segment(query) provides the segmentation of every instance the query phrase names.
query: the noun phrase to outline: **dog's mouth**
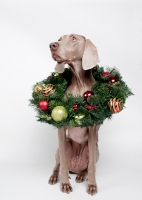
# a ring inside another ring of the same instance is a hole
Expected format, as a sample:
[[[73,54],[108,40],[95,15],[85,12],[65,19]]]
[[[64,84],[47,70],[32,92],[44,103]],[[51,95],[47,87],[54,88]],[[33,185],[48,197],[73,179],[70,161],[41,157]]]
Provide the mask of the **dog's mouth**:
[[[54,60],[60,63],[64,62],[64,58],[63,60],[61,57],[54,53],[52,56]]]

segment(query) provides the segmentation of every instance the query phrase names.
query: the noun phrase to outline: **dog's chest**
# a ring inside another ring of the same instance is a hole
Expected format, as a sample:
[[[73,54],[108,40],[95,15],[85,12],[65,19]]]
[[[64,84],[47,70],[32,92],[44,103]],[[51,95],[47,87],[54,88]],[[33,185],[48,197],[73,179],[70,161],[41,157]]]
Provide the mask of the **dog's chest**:
[[[95,82],[95,81],[90,70],[89,76],[87,73],[85,76],[86,71],[84,74],[84,70],[82,73],[85,75],[81,76],[80,74],[80,77],[73,75],[72,74],[71,82],[67,89],[66,93],[72,93],[74,97],[75,96],[83,96],[84,93],[89,90],[90,91],[92,87]]]
[[[74,150],[70,142],[67,142],[67,153],[66,151],[67,155],[68,167],[69,171],[71,171],[77,173],[78,173],[86,169],[88,165],[88,145],[86,144],[84,148],[78,153]]]
[[[88,132],[87,127],[82,128],[78,127],[68,127],[68,136],[74,141],[80,144],[81,144],[87,141],[88,139]]]

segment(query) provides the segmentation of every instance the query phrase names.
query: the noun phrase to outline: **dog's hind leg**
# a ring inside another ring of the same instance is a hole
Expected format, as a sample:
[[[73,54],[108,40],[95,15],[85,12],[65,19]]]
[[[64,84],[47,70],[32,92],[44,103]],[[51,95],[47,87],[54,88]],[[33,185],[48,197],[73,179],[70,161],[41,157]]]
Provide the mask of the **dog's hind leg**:
[[[57,151],[55,158],[56,156],[56,162],[55,166],[53,170],[53,172],[49,179],[49,182],[48,183],[52,185],[57,183],[58,181],[59,171],[60,163],[59,150],[58,148]]]

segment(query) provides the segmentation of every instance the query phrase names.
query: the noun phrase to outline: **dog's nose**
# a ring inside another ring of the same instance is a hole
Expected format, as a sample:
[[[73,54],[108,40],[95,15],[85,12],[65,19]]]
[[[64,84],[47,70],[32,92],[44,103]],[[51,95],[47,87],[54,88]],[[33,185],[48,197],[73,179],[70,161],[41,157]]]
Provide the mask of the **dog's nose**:
[[[51,43],[49,46],[51,51],[52,50],[56,50],[58,48],[59,44],[57,42],[53,42],[55,43]]]

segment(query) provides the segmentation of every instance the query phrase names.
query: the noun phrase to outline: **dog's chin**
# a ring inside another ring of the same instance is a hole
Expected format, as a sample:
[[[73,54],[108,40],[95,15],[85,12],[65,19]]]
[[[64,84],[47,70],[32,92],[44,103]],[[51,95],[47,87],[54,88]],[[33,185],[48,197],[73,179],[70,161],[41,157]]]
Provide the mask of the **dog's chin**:
[[[52,56],[54,60],[58,62],[59,63],[65,62],[64,61],[64,59],[63,59],[59,56],[57,54],[53,54]]]
[[[52,56],[55,61],[58,61],[56,62],[60,64],[64,62],[64,63],[68,64],[72,61],[68,59],[64,59],[59,56],[58,55],[54,53]]]

